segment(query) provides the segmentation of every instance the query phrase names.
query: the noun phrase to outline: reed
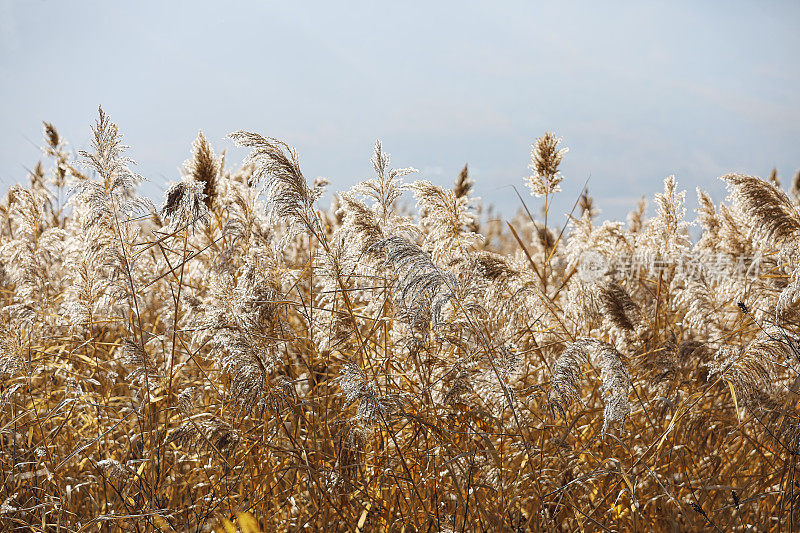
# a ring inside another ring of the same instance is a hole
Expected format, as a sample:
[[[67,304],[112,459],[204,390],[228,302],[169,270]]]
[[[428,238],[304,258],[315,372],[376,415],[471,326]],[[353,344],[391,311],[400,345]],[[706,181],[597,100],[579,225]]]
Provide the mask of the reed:
[[[230,139],[252,151],[241,167],[229,167],[200,132],[176,183],[169,185],[160,209],[137,191],[141,182],[115,123],[100,109],[89,150],[74,155],[53,124],[43,124],[44,160],[32,170],[29,184],[12,186],[0,202],[0,523],[4,530],[61,531],[517,531],[796,530],[800,516],[795,489],[799,430],[800,340],[798,333],[800,210],[796,178],[786,194],[777,179],[724,175],[731,195],[721,204],[699,190],[700,209],[690,221],[676,178],[668,177],[649,218],[643,200],[630,215],[630,224],[598,220],[597,204],[585,190],[567,221],[548,212],[564,178],[558,169],[566,151],[552,132],[535,141],[527,186],[545,207],[539,218],[525,208],[502,224],[474,195],[474,181],[465,166],[450,188],[412,177],[416,169],[395,169],[379,141],[372,152],[375,176],[337,194],[330,209],[319,204],[328,183],[305,179],[297,152],[279,140],[247,132],[232,133]],[[689,238],[690,222],[700,228],[700,238]]]

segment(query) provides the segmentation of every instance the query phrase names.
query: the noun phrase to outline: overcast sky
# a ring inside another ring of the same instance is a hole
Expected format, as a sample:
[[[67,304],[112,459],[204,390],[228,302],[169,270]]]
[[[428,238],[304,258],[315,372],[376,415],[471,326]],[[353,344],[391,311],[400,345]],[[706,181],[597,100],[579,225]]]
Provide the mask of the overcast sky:
[[[238,163],[244,154],[224,137],[233,130],[247,129],[285,140],[297,148],[306,177],[326,176],[339,191],[371,175],[370,156],[375,139],[381,138],[395,165],[420,168],[419,177],[447,185],[468,161],[480,196],[510,216],[519,204],[510,185],[521,185],[528,172],[531,143],[546,130],[554,130],[570,149],[562,168],[565,179],[557,210],[568,212],[586,178],[604,217],[623,218],[641,195],[658,192],[665,177],[674,173],[694,207],[694,187],[707,188],[717,200],[725,196],[718,176],[733,171],[766,176],[775,165],[787,185],[800,163],[800,2],[465,2],[223,2],[187,1],[87,2],[0,0],[0,181],[3,187],[26,180],[26,171],[40,158],[41,120],[53,122],[75,149],[85,148],[100,103],[120,127],[139,171],[150,180],[145,190],[158,202],[168,180],[174,180],[200,128],[218,151],[228,147],[229,161]]]

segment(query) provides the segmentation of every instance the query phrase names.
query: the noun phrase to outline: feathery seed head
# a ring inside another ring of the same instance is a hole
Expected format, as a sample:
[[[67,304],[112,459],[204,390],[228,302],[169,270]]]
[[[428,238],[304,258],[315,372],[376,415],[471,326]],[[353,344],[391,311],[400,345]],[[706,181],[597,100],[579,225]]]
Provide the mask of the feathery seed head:
[[[534,173],[527,178],[527,184],[533,196],[545,196],[561,191],[559,184],[563,178],[559,171],[559,167],[568,148],[557,148],[562,139],[551,132],[547,132],[544,136],[538,138],[531,151],[531,163],[529,167]]]
[[[194,226],[197,222],[205,223],[208,219],[208,208],[205,202],[206,198],[204,191],[204,183],[181,181],[172,185],[165,194],[165,200],[160,212],[169,227],[176,230],[185,226]]]

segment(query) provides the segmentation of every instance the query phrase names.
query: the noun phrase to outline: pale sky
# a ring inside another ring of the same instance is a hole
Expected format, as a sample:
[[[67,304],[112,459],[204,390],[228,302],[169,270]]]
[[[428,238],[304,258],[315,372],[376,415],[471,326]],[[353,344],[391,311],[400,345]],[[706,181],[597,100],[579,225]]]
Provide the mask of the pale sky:
[[[370,157],[375,139],[381,138],[395,165],[420,168],[419,178],[450,184],[464,163],[469,163],[480,196],[510,217],[520,204],[509,185],[523,186],[532,142],[547,130],[555,131],[570,149],[562,168],[565,179],[555,210],[568,212],[586,178],[603,218],[624,218],[639,197],[661,191],[663,178],[675,174],[693,209],[696,185],[709,190],[717,201],[725,196],[718,176],[734,171],[765,176],[776,166],[786,186],[800,166],[800,2],[430,2],[225,2],[187,1],[87,2],[0,0],[0,187],[26,181],[26,171],[40,158],[41,120],[51,121],[76,149],[85,148],[100,104],[120,127],[139,172],[150,180],[143,189],[159,203],[167,181],[179,178],[178,170],[200,128],[218,151],[228,147],[228,163],[239,163],[244,154],[224,137],[233,130],[246,129],[284,140],[297,148],[306,177],[326,176],[339,191],[371,175]],[[539,203],[526,195],[532,212]]]

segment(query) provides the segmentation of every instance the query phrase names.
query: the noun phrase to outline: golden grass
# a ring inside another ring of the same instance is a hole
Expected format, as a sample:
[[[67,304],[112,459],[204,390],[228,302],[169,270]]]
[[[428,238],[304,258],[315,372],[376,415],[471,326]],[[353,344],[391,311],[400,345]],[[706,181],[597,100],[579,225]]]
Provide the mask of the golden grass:
[[[683,197],[669,180],[655,216],[645,220],[640,209],[632,226],[595,222],[588,192],[579,200],[584,212],[557,226],[520,212],[512,221],[480,220],[466,166],[451,190],[421,181],[407,188],[378,144],[373,162],[377,176],[336,199],[339,209],[322,210],[316,203],[324,184],[307,184],[295,153],[279,142],[239,131],[233,138],[255,150],[245,167],[226,170],[201,133],[180,185],[171,188],[163,210],[156,212],[139,196],[115,127],[102,112],[83,173],[51,124],[45,124],[46,152],[54,168],[37,167],[29,187],[14,187],[0,205],[0,463],[2,470],[0,521],[4,530],[57,531],[581,531],[794,530],[800,518],[795,504],[798,390],[795,283],[797,200],[756,178],[732,178],[732,203],[719,210],[706,200],[700,223],[706,237],[690,243],[683,220]],[[697,258],[703,263],[759,254],[766,260],[754,276],[687,276],[673,258]],[[558,138],[548,133],[533,152],[536,185],[548,203],[560,180]],[[586,277],[581,260],[589,249],[609,260],[635,259],[645,266],[638,271],[603,270],[597,279]],[[409,188],[415,192],[416,213],[397,200]],[[68,206],[62,202],[67,178],[78,185]]]

